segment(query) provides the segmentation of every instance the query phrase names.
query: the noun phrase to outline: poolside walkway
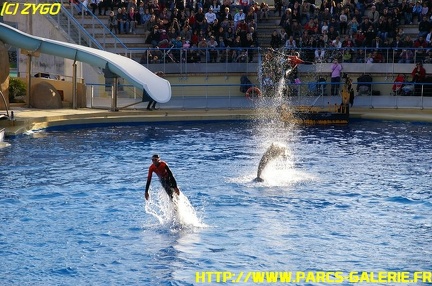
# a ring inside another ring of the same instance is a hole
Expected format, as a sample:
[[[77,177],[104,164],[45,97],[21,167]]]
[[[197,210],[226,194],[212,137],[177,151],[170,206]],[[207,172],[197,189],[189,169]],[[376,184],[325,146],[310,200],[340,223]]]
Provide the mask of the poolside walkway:
[[[91,109],[87,108],[79,109],[46,109],[44,110],[19,107],[11,109],[14,113],[14,120],[0,120],[0,127],[6,127],[6,136],[11,136],[21,134],[27,131],[41,129],[53,126],[59,126],[81,124],[93,124],[110,123],[143,122],[184,121],[223,120],[243,120],[258,119],[259,115],[263,113],[256,109],[189,109],[185,110],[179,109],[165,109],[152,111],[142,110],[122,110],[115,112],[99,109]],[[386,109],[382,108],[352,108],[350,113],[352,118],[407,121],[432,122],[432,110],[428,109],[400,109],[390,108]],[[275,111],[264,110],[266,113]]]

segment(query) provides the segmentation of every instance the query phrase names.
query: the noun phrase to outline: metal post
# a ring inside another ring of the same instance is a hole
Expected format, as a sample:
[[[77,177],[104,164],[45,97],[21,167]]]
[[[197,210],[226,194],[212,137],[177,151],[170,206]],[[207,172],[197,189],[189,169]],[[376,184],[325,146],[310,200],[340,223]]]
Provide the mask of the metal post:
[[[118,88],[118,77],[114,77],[113,80],[112,94],[111,107],[111,111],[116,112],[114,111],[118,111],[117,106]]]
[[[31,107],[30,101],[31,87],[31,72],[32,58],[32,54],[28,53],[27,71],[27,84],[26,101],[26,105],[27,107]]]
[[[73,66],[73,70],[72,87],[72,105],[73,109],[77,109],[77,66],[76,61],[74,61]]]
[[[421,110],[425,109],[424,108],[424,84],[422,84],[421,89]]]
[[[94,85],[92,85],[91,88],[91,97],[90,108],[93,108],[94,104]]]

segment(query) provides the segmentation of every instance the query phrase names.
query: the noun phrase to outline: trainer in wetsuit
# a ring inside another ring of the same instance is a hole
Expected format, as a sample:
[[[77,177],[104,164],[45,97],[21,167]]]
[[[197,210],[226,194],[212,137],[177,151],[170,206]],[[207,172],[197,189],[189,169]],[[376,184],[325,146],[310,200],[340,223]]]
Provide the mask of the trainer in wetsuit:
[[[161,158],[156,154],[152,156],[152,164],[149,168],[146,186],[145,193],[145,197],[147,201],[149,198],[149,189],[152,177],[153,171],[157,175],[163,187],[172,200],[174,191],[178,195],[180,194],[179,190],[177,186],[177,183],[167,163],[159,159]]]

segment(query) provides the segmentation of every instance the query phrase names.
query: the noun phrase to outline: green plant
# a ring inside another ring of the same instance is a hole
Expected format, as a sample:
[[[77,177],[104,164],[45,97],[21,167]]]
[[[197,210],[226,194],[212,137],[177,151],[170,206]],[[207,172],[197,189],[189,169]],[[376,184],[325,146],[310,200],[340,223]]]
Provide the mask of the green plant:
[[[14,78],[10,78],[9,85],[9,101],[11,102],[15,102],[16,97],[23,96],[27,95],[26,94],[26,85],[21,80]]]

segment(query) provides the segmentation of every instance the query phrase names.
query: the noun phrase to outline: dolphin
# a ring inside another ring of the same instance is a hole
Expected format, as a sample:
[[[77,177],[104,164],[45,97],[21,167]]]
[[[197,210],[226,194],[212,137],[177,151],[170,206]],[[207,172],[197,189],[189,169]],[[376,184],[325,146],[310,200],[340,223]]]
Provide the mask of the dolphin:
[[[257,182],[261,182],[265,181],[261,178],[261,175],[263,171],[270,161],[282,155],[285,156],[286,154],[286,147],[282,145],[274,143],[272,143],[270,147],[266,150],[261,159],[258,166],[257,177],[253,180]]]

